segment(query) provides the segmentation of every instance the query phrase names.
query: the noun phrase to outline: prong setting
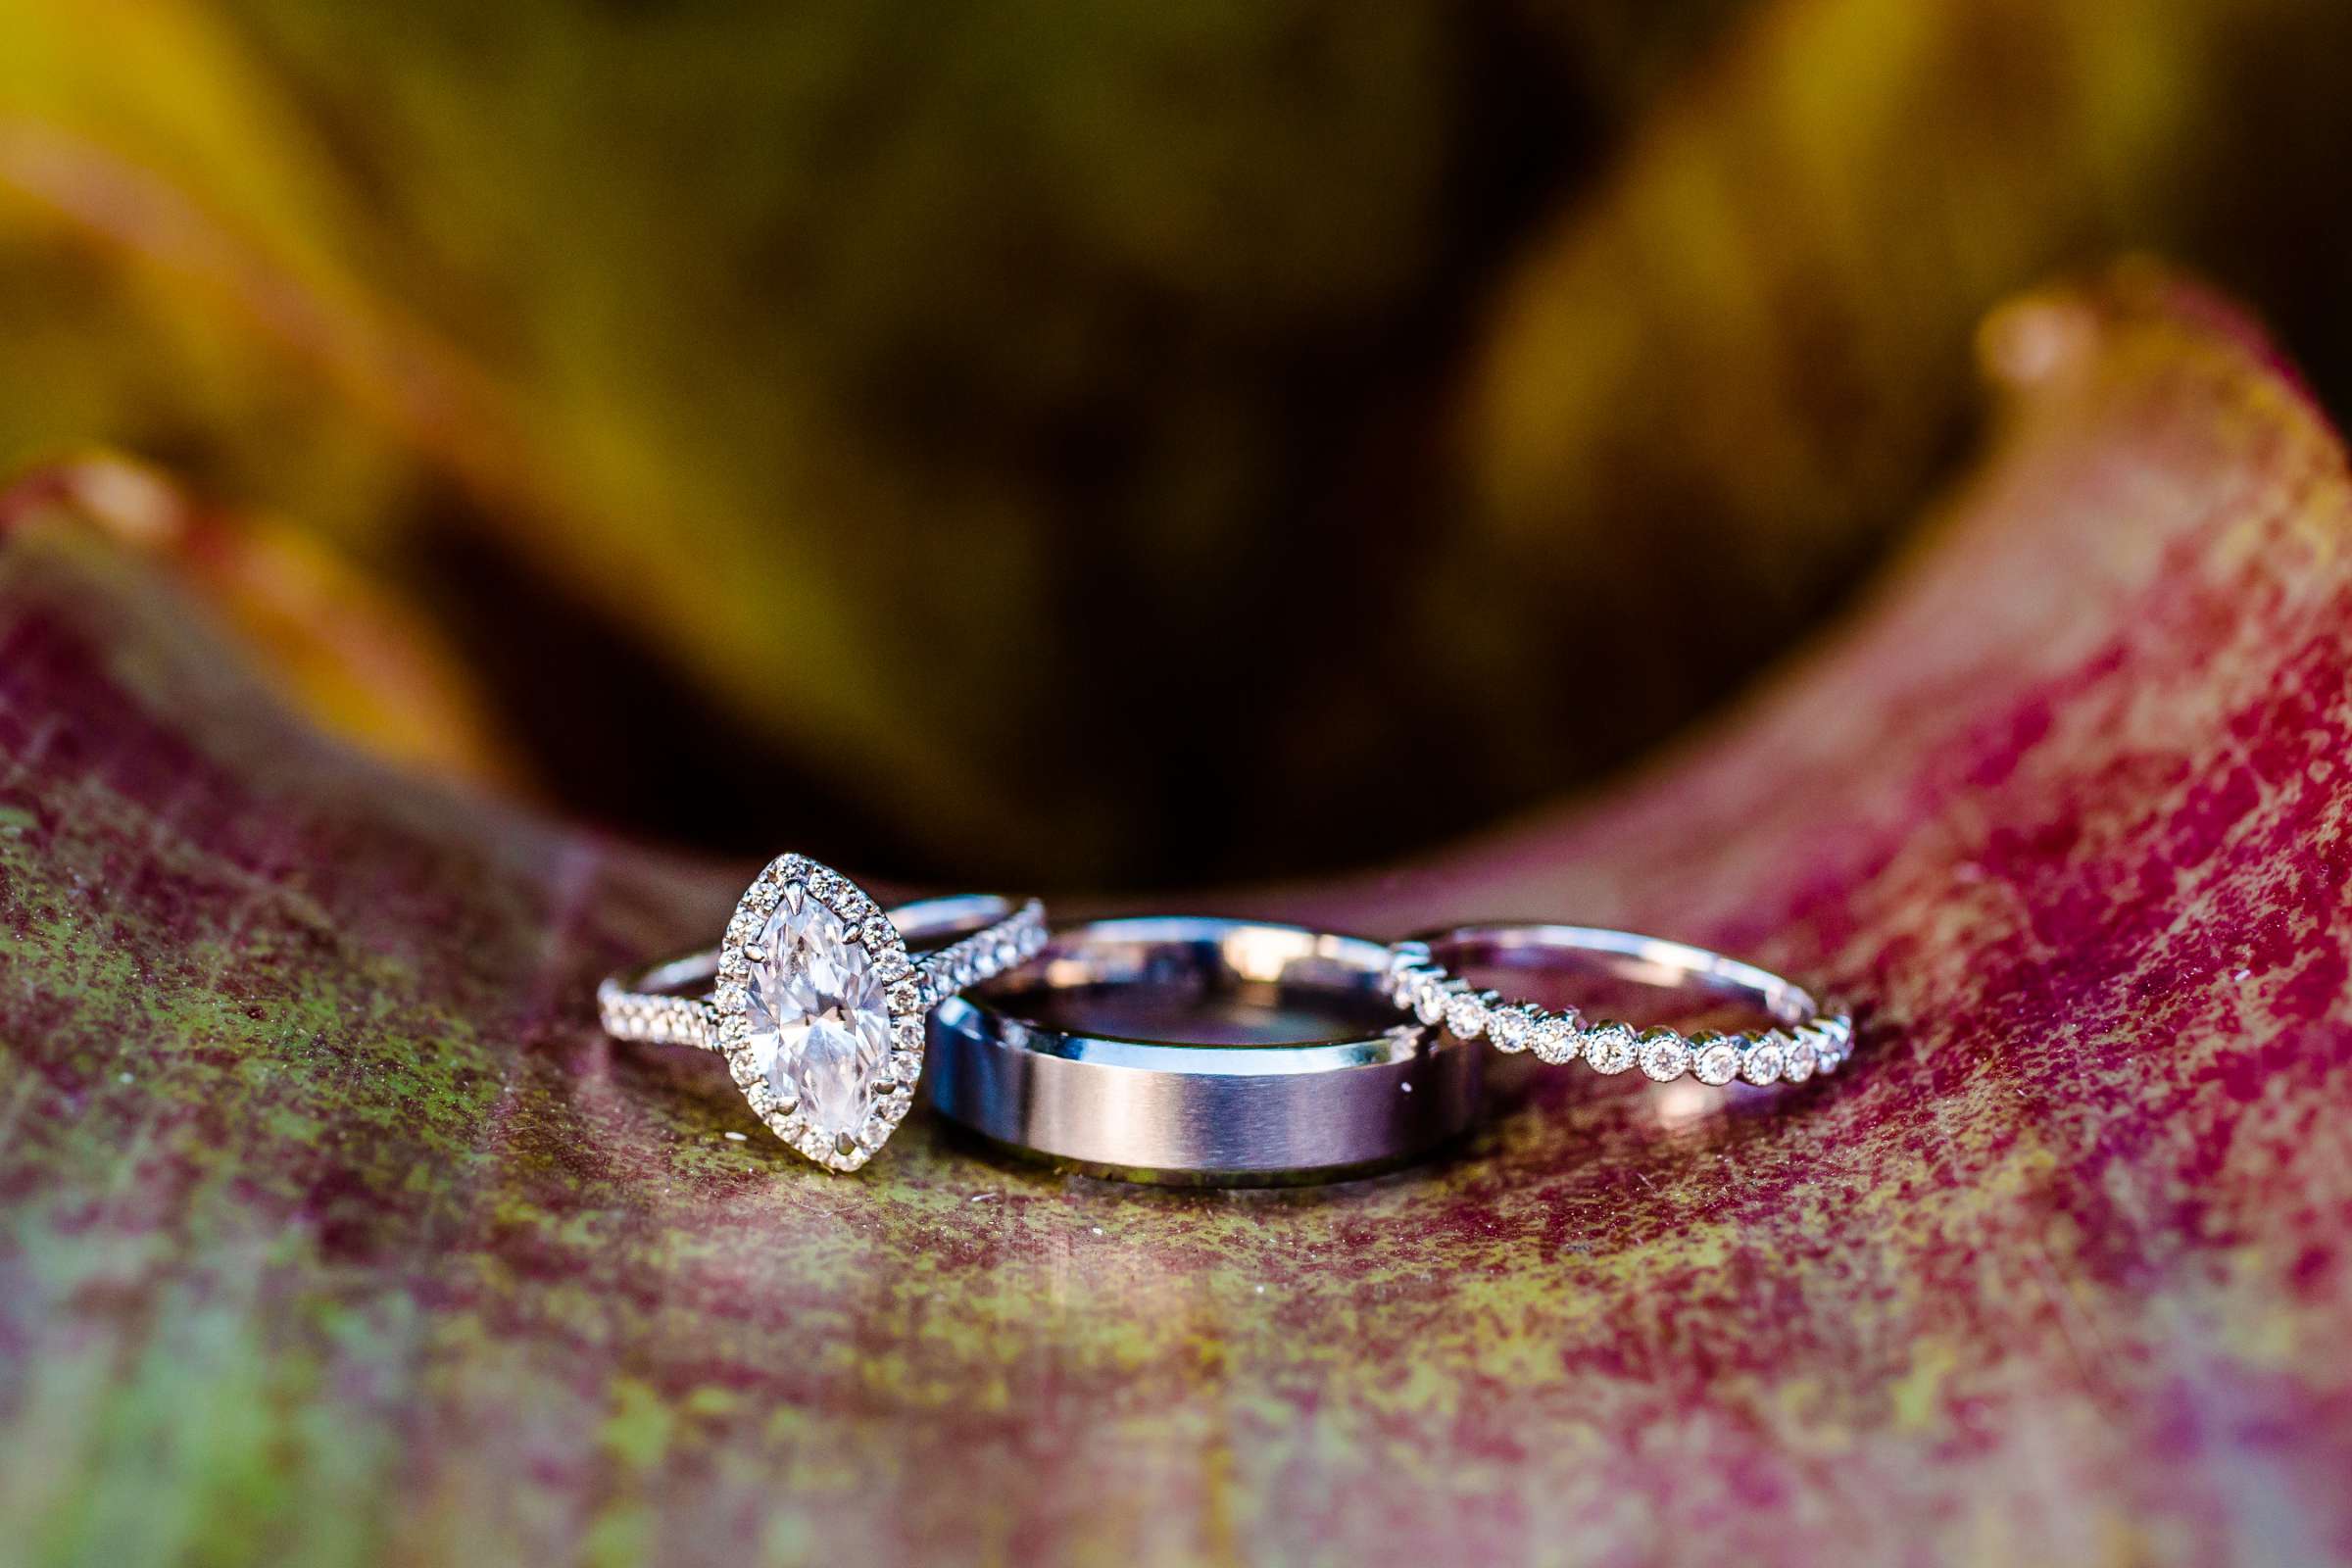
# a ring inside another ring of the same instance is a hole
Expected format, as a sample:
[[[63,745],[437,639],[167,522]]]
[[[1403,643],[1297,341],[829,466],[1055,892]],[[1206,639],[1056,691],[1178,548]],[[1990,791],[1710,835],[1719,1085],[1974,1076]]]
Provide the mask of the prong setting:
[[[717,1052],[754,1113],[795,1151],[831,1171],[854,1171],[871,1157],[909,1111],[924,1062],[927,1014],[940,998],[1024,962],[1046,949],[1050,935],[1042,903],[982,895],[935,896],[886,911],[850,878],[798,855],[786,855],[766,864],[741,895],[717,948],[606,978],[596,991],[600,1022],[614,1039],[691,1046]],[[947,941],[916,960],[908,949],[908,933],[924,944]],[[700,981],[710,988],[700,996],[686,990]]]
[[[901,977],[913,971],[902,935],[864,893],[841,874],[794,854],[773,860],[745,892],[720,952],[719,970],[731,978],[712,995],[720,1048],[753,1111],[787,1145],[829,1171],[852,1172],[867,1162],[906,1113],[911,1096],[899,1090],[911,1087],[922,1066],[923,1019],[919,996],[902,980],[877,986],[886,1017],[888,1055],[857,1092],[864,1098],[863,1113],[852,1127],[822,1126],[805,1098],[777,1080],[790,1074],[772,1059],[761,1059],[762,1044],[753,1025],[753,991],[769,965],[792,960],[781,945],[760,940],[779,910],[801,910],[819,941],[836,943],[845,971],[871,965]],[[810,901],[828,912],[822,920],[807,911]]]

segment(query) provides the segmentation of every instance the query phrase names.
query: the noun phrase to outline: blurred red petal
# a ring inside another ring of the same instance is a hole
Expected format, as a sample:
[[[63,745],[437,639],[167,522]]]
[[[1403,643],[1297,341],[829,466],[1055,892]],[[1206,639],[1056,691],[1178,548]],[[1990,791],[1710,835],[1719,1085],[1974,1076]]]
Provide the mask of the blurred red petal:
[[[1848,987],[1875,1016],[1851,1067],[1753,1113],[1553,1075],[1444,1164],[1326,1193],[1171,1196],[1054,1177],[946,1146],[919,1115],[862,1179],[832,1179],[772,1152],[712,1061],[601,1041],[588,990],[608,965],[715,929],[738,875],[679,865],[403,779],[327,744],[243,683],[145,569],[74,530],[18,528],[0,553],[0,1119],[1,1396],[12,1515],[66,1553],[184,1525],[301,1557],[355,1539],[386,1556],[550,1560],[632,1544],[688,1561],[766,1548],[808,1557],[1323,1556],[1365,1562],[1676,1557],[1725,1560],[2327,1557],[2352,1541],[2352,1288],[2348,1288],[2352,734],[2352,498],[2340,441],[2225,307],[2143,268],[2038,299],[1985,331],[2001,435],[1902,572],[1768,692],[1630,787],[1405,871],[1256,902],[1381,933],[1459,914],[1572,914],[1715,941]]]

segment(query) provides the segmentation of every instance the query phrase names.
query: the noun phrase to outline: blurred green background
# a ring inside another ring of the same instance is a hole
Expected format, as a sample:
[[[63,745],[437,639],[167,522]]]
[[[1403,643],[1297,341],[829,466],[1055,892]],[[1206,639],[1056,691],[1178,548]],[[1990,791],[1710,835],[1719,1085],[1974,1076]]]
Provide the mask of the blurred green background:
[[[481,774],[626,830],[747,855],[795,846],[868,871],[935,882],[1146,886],[1312,872],[1400,854],[1617,769],[1741,688],[1852,596],[1974,439],[1971,333],[1988,306],[2055,271],[2145,248],[2204,270],[2260,310],[2335,409],[2352,390],[2352,8],[2310,0],[1494,0],[1448,3],[749,5],[561,0],[357,7],[306,0],[0,0],[0,470],[101,448],[136,458],[402,604],[484,713]]]

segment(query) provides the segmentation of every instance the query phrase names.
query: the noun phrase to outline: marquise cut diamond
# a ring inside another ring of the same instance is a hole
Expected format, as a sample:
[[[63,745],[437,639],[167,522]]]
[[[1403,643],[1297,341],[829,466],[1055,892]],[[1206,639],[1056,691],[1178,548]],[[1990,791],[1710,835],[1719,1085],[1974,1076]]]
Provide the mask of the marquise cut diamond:
[[[976,895],[913,901],[892,915],[848,878],[794,854],[770,861],[740,899],[718,949],[607,978],[598,988],[599,1020],[614,1039],[688,1045],[718,1051],[752,1109],[783,1143],[835,1173],[855,1171],[879,1150],[909,1111],[927,1045],[926,1014],[943,996],[1025,961],[1049,946],[1043,904]],[[930,945],[919,963],[909,956],[903,918]],[[699,999],[680,991],[708,974],[712,987]]]
[[[861,1129],[875,1105],[880,1085],[891,1081],[892,1024],[885,984],[868,949],[854,943],[844,919],[799,887],[789,888],[760,934],[760,957],[749,964],[749,1049],[776,1100],[798,1105],[803,1119],[825,1144]]]

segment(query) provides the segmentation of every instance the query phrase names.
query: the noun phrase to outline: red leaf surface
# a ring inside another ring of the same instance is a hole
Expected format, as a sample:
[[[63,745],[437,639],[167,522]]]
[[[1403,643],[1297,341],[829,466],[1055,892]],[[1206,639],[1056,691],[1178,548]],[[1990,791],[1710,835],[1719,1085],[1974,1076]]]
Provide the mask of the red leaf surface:
[[[2352,711],[2352,502],[2342,446],[2255,334],[2203,294],[2148,270],[2009,306],[1983,334],[2002,407],[1995,444],[1902,571],[1745,709],[1630,786],[1396,875],[1224,901],[1387,934],[1459,915],[1574,915],[1711,941],[1835,983],[1870,1008],[1861,1054],[1841,1076],[1752,1105],[1540,1076],[1451,1158],[1368,1184],[1246,1195],[1152,1193],[1003,1164],[954,1144],[919,1113],[862,1177],[831,1178],[774,1150],[710,1058],[604,1042],[588,995],[606,967],[716,930],[743,873],[684,865],[395,775],[315,736],[233,667],[150,568],[75,521],[70,495],[19,508],[0,561],[0,1506],[31,1561],[840,1560],[1264,1557],[1412,1564],[1556,1555],[1738,1561],[2317,1558],[2352,1550],[2352,1306],[2347,733]],[[1705,636],[1705,626],[1599,628],[1594,635]]]

